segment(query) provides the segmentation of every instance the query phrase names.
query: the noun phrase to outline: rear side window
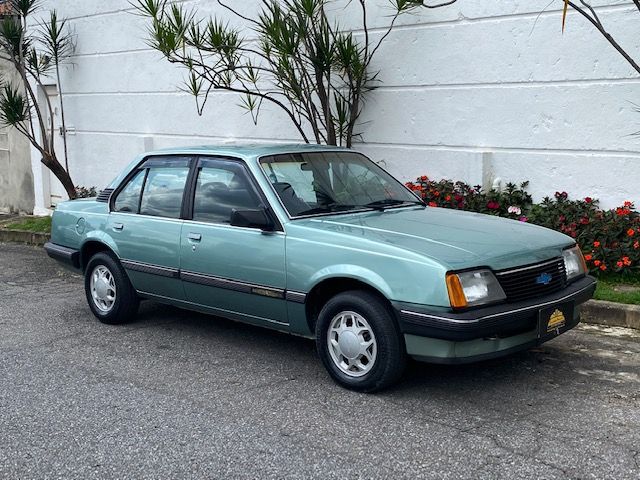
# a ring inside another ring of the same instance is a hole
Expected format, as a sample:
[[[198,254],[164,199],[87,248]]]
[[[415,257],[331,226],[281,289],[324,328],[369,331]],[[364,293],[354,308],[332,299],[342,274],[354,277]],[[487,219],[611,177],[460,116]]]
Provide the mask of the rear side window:
[[[142,195],[139,213],[143,215],[157,216],[169,218],[179,218],[180,216],[183,195],[189,170],[189,167],[151,167],[148,172]]]
[[[118,195],[115,200],[114,205],[114,211],[118,212],[137,213],[139,208],[140,198],[146,174],[146,170],[142,170],[135,174],[135,175]]]
[[[146,161],[117,195],[114,201],[113,206],[115,212],[131,213],[170,218],[180,218],[183,196],[189,171],[190,157],[152,157]]]

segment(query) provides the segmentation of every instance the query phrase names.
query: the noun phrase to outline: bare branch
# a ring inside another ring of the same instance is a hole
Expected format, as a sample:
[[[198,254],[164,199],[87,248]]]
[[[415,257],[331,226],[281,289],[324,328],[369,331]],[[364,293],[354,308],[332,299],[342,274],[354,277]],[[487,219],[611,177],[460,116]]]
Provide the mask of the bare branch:
[[[423,3],[422,6],[429,9],[433,9],[445,7],[454,4],[458,0],[451,0],[437,4],[432,5],[426,4]]]
[[[595,27],[604,37],[627,61],[639,74],[640,72],[640,66],[604,28],[597,16],[593,17],[584,9],[573,2],[569,1],[569,5],[595,26]],[[595,13],[589,4],[581,0],[581,3],[586,4],[589,11]]]

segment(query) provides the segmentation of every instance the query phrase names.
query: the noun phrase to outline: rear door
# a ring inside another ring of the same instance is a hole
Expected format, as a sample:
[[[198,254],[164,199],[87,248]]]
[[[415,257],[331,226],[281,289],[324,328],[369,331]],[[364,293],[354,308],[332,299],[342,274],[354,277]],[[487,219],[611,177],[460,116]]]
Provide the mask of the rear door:
[[[186,296],[179,277],[180,261],[180,238],[183,222],[181,218],[183,199],[193,157],[186,156],[149,157],[140,167],[130,174],[123,187],[115,192],[112,201],[108,229],[118,248],[121,263],[127,271],[133,285],[138,291],[147,294],[183,300]]]
[[[265,232],[259,229],[232,226],[230,222],[232,210],[258,209],[266,203],[243,162],[232,159],[207,157],[199,159],[193,179],[194,195],[182,229],[181,250],[181,273],[187,299],[191,302],[226,313],[233,312],[241,315],[245,321],[264,322],[287,325],[285,294],[285,237],[283,231]]]

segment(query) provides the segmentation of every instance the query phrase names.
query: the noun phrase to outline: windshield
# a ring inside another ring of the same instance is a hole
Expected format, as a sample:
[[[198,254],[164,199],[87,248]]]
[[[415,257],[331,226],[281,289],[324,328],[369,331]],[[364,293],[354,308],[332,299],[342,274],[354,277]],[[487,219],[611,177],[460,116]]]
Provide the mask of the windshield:
[[[351,152],[312,152],[269,156],[261,159],[261,166],[291,217],[368,209],[383,209],[424,203],[419,200],[399,182],[363,155]]]

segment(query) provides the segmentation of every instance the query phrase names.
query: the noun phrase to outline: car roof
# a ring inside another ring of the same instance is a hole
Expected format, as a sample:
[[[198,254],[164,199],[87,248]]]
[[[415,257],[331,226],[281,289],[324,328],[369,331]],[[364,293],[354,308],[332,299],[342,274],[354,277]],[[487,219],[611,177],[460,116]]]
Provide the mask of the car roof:
[[[177,147],[147,152],[144,156],[170,154],[208,154],[233,156],[237,156],[245,158],[255,158],[265,156],[290,153],[296,153],[326,151],[345,150],[341,147],[310,144],[264,144],[228,143],[230,144]]]

